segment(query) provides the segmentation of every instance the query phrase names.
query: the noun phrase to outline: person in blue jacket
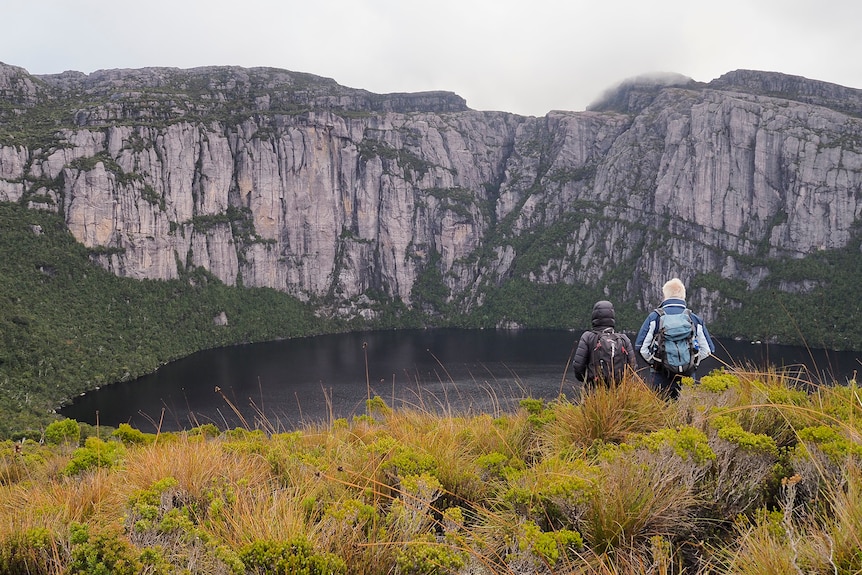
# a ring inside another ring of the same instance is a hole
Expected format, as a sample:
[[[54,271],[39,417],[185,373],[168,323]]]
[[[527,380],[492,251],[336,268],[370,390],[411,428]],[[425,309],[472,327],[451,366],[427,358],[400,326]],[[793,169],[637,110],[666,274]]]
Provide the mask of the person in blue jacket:
[[[660,320],[660,310],[667,315],[680,314],[686,312],[686,287],[680,279],[674,277],[663,285],[662,290],[664,299],[657,310],[651,311],[639,331],[634,345],[650,367],[650,384],[655,391],[671,399],[677,399],[681,389],[681,378],[688,376],[697,380],[697,365],[716,350],[703,320],[694,313],[689,313],[695,332],[695,347],[697,355],[692,368],[682,373],[673,373],[664,368],[654,357],[655,352],[654,343]]]

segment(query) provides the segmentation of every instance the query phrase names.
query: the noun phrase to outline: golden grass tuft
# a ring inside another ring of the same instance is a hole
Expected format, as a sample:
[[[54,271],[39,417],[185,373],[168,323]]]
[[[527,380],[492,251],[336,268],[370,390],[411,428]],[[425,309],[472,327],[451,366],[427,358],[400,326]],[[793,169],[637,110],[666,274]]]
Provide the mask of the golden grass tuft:
[[[668,469],[654,461],[642,461],[626,458],[616,458],[603,464],[582,526],[585,539],[593,550],[601,554],[620,549],[647,551],[649,542],[656,536],[680,537],[695,530],[694,510],[698,502],[693,492],[693,485],[673,469]]]
[[[251,482],[258,482],[269,474],[269,464],[258,454],[247,454],[229,449],[232,445],[223,441],[203,440],[190,438],[177,441],[137,448],[133,457],[128,458],[123,474],[127,482],[132,488],[145,489],[157,481],[166,477],[174,477],[179,483],[180,487],[192,496],[199,496],[216,481],[226,481],[233,484],[242,479]]]
[[[118,464],[67,475],[72,449],[32,443],[6,452],[0,480],[0,561],[51,574],[67,571],[74,550],[93,552],[107,539],[73,542],[74,525],[82,523],[128,552],[160,557],[179,573],[242,573],[239,552],[252,544],[271,541],[279,550],[292,541],[307,541],[311,554],[332,554],[346,564],[348,573],[382,575],[394,572],[463,575],[567,574],[846,573],[862,572],[862,452],[859,423],[862,407],[855,385],[800,390],[794,381],[776,375],[727,371],[684,388],[679,402],[660,399],[634,374],[618,387],[593,389],[578,402],[526,400],[518,410],[491,414],[392,410],[376,398],[369,416],[314,425],[288,433],[246,429],[228,430],[208,439],[191,433],[165,434],[149,445],[127,445]]]
[[[563,398],[552,406],[553,419],[543,427],[540,437],[541,449],[545,455],[587,448],[597,441],[608,443],[621,443],[633,435],[657,430],[668,426],[670,416],[666,402],[652,392],[640,378],[628,377],[622,384],[612,387],[601,386],[587,393],[578,405]]]
[[[831,511],[828,515],[824,536],[819,537],[827,542],[833,565],[838,564],[845,572],[862,573],[862,472],[857,461],[848,465],[846,475],[846,486],[831,484]]]
[[[70,523],[86,523],[102,521],[106,518],[115,522],[120,518],[123,506],[121,481],[116,475],[104,470],[95,470],[74,478],[63,477],[35,482],[27,482],[4,487],[0,493],[0,541],[15,532],[38,528],[44,528],[53,533],[63,533]]]
[[[737,535],[735,546],[722,548],[716,554],[716,572],[728,575],[784,575],[804,573],[799,563],[799,549],[788,535],[776,514],[763,513],[753,520],[743,517],[738,520],[736,527]]]

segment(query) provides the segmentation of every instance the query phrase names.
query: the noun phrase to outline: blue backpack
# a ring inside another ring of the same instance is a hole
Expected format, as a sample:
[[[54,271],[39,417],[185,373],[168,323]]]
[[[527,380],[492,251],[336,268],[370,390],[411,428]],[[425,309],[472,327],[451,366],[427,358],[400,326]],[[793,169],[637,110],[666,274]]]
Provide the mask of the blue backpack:
[[[689,374],[697,365],[698,352],[696,342],[696,336],[694,323],[691,317],[691,311],[687,308],[683,313],[675,314],[668,314],[660,308],[655,311],[659,314],[658,327],[653,344],[655,360],[654,366],[659,367],[672,374]]]

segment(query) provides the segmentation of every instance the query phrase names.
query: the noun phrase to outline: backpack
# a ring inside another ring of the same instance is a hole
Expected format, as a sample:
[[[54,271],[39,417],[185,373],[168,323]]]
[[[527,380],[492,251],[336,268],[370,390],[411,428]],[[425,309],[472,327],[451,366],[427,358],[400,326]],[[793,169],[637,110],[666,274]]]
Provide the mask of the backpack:
[[[697,365],[697,349],[695,328],[689,308],[679,314],[668,314],[660,308],[655,311],[659,314],[658,327],[652,347],[655,358],[654,365],[672,374],[689,374]]]
[[[591,350],[589,375],[591,375],[595,383],[603,382],[608,385],[613,385],[621,382],[627,365],[630,351],[626,346],[625,340],[621,334],[617,333],[611,328],[607,328],[597,333],[596,341]]]

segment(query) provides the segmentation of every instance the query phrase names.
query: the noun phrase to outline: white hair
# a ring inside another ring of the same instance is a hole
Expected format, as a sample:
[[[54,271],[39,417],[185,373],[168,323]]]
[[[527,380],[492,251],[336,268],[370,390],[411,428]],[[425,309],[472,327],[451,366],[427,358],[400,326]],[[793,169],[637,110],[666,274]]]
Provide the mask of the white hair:
[[[665,283],[662,288],[663,295],[664,299],[675,298],[682,299],[686,299],[686,290],[685,286],[681,280],[677,278],[673,278]]]

